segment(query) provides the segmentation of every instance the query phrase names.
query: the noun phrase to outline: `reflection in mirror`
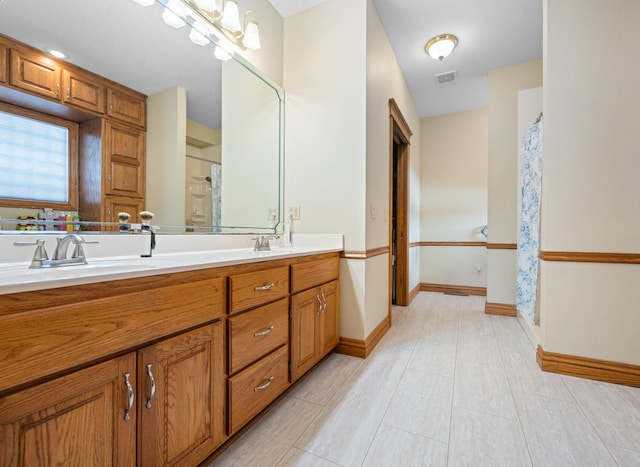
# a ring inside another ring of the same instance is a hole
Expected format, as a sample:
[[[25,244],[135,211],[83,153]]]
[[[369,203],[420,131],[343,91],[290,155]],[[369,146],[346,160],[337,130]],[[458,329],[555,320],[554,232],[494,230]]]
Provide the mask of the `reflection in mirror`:
[[[161,18],[163,8],[159,0],[150,7],[143,7],[131,0],[59,0],[55,2],[21,0],[0,3],[0,30],[3,34],[41,50],[50,46],[61,47],[69,53],[71,63],[148,95],[146,147],[146,196],[144,208],[154,212],[161,232],[258,232],[272,229],[279,221],[281,205],[281,91],[240,58],[222,63],[213,57],[214,45],[200,46],[190,42],[188,27],[177,30],[164,24]],[[1,227],[5,230],[15,228],[18,216],[37,217],[38,211],[24,208],[11,210],[0,206]]]

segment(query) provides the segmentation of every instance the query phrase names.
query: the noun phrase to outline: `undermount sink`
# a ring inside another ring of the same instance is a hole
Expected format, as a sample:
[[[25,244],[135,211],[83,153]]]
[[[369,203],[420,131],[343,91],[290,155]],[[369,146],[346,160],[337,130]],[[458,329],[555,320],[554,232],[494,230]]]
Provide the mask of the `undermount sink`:
[[[87,264],[71,265],[67,265],[55,267],[30,269],[26,263],[14,264],[5,267],[0,265],[0,282],[21,280],[22,281],[39,281],[53,279],[73,278],[100,274],[119,273],[175,266],[179,264],[178,260],[168,259],[159,259],[153,258],[129,258],[107,259],[97,259],[93,260],[89,259]]]

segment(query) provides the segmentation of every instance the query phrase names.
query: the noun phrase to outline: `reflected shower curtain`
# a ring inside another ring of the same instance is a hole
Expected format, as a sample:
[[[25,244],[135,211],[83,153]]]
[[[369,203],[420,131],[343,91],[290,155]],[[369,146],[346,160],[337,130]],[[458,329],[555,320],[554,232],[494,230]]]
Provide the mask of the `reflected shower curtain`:
[[[222,168],[220,163],[213,162],[211,166],[212,189],[211,193],[212,197],[212,223],[214,232],[221,232],[221,186]]]
[[[524,155],[523,159],[521,220],[517,254],[517,278],[516,301],[517,310],[530,322],[534,323],[538,270],[540,207],[542,172],[542,120],[540,117],[537,122],[532,125],[523,139]]]

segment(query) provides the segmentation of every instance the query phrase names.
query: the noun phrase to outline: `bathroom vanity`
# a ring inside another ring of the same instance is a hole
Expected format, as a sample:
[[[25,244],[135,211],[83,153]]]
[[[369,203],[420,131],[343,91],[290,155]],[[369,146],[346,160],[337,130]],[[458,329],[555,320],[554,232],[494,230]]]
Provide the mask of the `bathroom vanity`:
[[[55,465],[198,465],[250,421],[339,343],[339,248],[282,248],[271,252],[255,252],[251,249],[167,254],[149,258],[150,268],[134,258],[129,269],[125,258],[114,262],[115,266],[100,268],[98,262],[84,274],[38,281],[14,279],[13,286],[0,286],[0,464],[4,466]]]

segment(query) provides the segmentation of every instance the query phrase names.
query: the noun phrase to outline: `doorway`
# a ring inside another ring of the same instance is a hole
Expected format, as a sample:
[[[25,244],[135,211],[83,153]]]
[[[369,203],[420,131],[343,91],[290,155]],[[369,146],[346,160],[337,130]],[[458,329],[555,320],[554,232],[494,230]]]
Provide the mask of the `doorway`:
[[[410,138],[412,133],[394,99],[389,99],[390,119],[390,235],[390,292],[391,304],[405,306],[409,304],[409,188],[409,172]]]

